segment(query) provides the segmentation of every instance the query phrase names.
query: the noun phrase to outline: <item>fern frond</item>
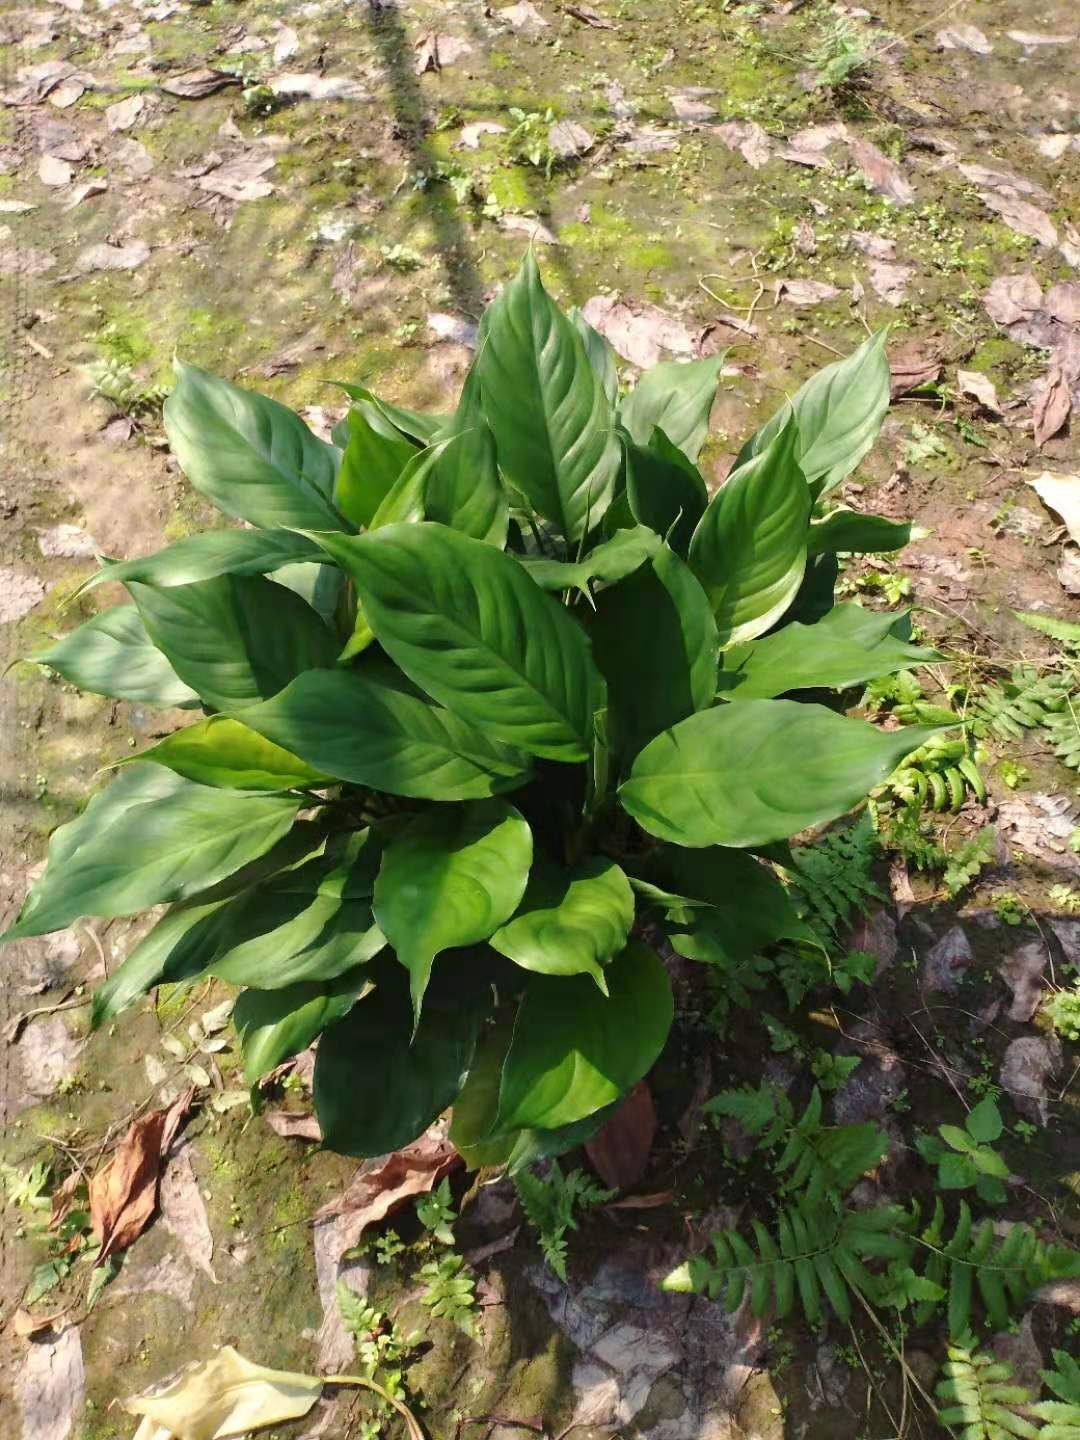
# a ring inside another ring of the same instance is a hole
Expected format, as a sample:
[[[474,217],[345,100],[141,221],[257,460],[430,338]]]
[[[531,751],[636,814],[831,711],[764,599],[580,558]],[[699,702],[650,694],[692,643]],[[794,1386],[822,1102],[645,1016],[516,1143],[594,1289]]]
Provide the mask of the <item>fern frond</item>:
[[[900,1206],[886,1206],[871,1210],[838,1212],[829,1206],[812,1206],[804,1201],[777,1212],[775,1233],[757,1218],[751,1220],[753,1244],[734,1228],[711,1236],[711,1254],[692,1258],[664,1279],[665,1291],[702,1293],[722,1301],[729,1311],[735,1311],[749,1292],[752,1312],[760,1317],[772,1309],[781,1320],[791,1313],[797,1301],[810,1324],[819,1322],[825,1297],[841,1320],[849,1320],[853,1312],[851,1292],[856,1291],[872,1304],[877,1300],[879,1281],[866,1267],[866,1260],[898,1260],[910,1254],[911,1239],[904,1233],[911,1216]]]
[[[810,845],[795,847],[792,852],[794,871],[791,878],[805,900],[809,913],[827,933],[835,933],[848,923],[853,913],[866,911],[871,900],[884,898],[880,889],[872,880],[870,872],[878,853],[879,840],[868,815],[864,813],[854,825],[846,829],[831,831]]]
[[[1044,722],[1055,755],[1068,767],[1080,771],[1080,697],[1073,695],[1067,697],[1065,705],[1060,711],[1048,715]]]
[[[1013,611],[1015,617],[1030,628],[1034,629],[1058,641],[1070,649],[1080,649],[1080,625],[1055,617],[1032,612]]]
[[[777,1162],[777,1171],[786,1175],[783,1188],[788,1192],[805,1191],[805,1202],[814,1207],[829,1198],[836,1199],[852,1187],[864,1173],[876,1167],[886,1152],[889,1143],[884,1132],[870,1122],[832,1127],[821,1126],[822,1101],[819,1089],[815,1087],[807,1110],[789,1132],[786,1145]]]
[[[1053,674],[1040,675],[1032,666],[1017,665],[1013,670],[1009,681],[983,686],[972,699],[969,706],[967,724],[972,733],[982,738],[992,733],[1003,739],[1019,739],[1028,730],[1046,724],[1048,716],[1062,711],[1068,703],[1069,684],[1063,677]]]
[[[949,1346],[942,1379],[936,1387],[937,1397],[949,1403],[937,1415],[942,1425],[960,1432],[964,1440],[1007,1440],[1011,1436],[1021,1440],[1035,1440],[1040,1434],[1039,1427],[1012,1408],[1029,1406],[1032,1397],[1024,1387],[1013,1383],[1011,1367],[977,1348],[974,1338],[969,1333]]]
[[[1058,1399],[1042,1401],[1032,1407],[1031,1413],[1044,1423],[1039,1440],[1080,1440],[1080,1363],[1063,1351],[1055,1349],[1052,1353],[1055,1364],[1055,1370],[1040,1372],[1042,1380]]]
[[[720,1092],[702,1106],[703,1113],[721,1116],[735,1119],[748,1135],[758,1138],[759,1146],[766,1147],[778,1142],[793,1119],[793,1110],[787,1097],[774,1086],[763,1081],[757,1089],[749,1086]]]

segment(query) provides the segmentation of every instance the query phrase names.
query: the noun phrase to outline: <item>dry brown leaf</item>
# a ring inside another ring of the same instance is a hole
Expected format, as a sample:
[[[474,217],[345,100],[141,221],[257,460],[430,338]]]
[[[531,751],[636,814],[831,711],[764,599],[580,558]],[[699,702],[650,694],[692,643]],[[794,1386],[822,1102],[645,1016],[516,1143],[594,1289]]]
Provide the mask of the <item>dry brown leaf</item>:
[[[1080,474],[1060,473],[1045,471],[1040,475],[1027,480],[1046,506],[1056,512],[1064,522],[1072,539],[1080,545]]]
[[[778,304],[782,300],[797,307],[813,306],[836,297],[841,293],[837,287],[827,282],[794,278],[780,278],[775,283],[775,297]]]
[[[305,1114],[278,1110],[269,1112],[265,1116],[266,1122],[275,1133],[284,1138],[297,1138],[321,1142],[322,1134],[317,1117],[313,1114]]]
[[[34,1315],[25,1309],[20,1307],[15,1312],[11,1322],[15,1334],[22,1338],[29,1338],[52,1328],[67,1312],[66,1310],[43,1316]]]
[[[415,56],[414,70],[417,75],[421,75],[430,70],[437,73],[441,70],[441,66],[438,50],[438,36],[434,30],[430,30],[418,38],[414,43]]]
[[[198,67],[161,82],[161,89],[167,93],[179,98],[192,99],[200,99],[210,95],[227,86],[241,84],[240,79],[236,75],[208,67]]]
[[[355,1245],[368,1227],[382,1220],[416,1196],[430,1192],[445,1175],[464,1162],[447,1137],[443,1127],[435,1126],[412,1144],[359,1172],[344,1193],[317,1212],[317,1218],[340,1216],[346,1224],[348,1233],[345,1249]]]
[[[983,373],[958,370],[957,375],[958,388],[962,394],[974,399],[986,409],[1000,415],[1001,409],[993,382]]]
[[[909,341],[890,350],[889,359],[891,374],[891,393],[893,400],[922,386],[935,382],[941,374],[942,363],[939,357],[915,341]]]
[[[1062,429],[1068,418],[1072,405],[1070,389],[1060,366],[1053,366],[1048,373],[1037,382],[1033,392],[1033,426],[1035,443],[1040,447]]]
[[[1010,325],[1027,319],[1038,311],[1042,302],[1042,292],[1039,284],[1031,272],[1017,275],[1001,276],[994,280],[983,297],[983,304],[990,318],[1003,325]]]
[[[609,1202],[604,1208],[608,1210],[639,1210],[659,1208],[675,1202],[676,1196],[673,1189],[645,1194],[625,1196]]]
[[[1080,325],[1080,283],[1072,282],[1063,282],[1054,285],[1047,292],[1043,303],[1045,309],[1050,316],[1065,325]]]
[[[107,1164],[90,1180],[89,1197],[93,1233],[101,1244],[94,1263],[99,1266],[114,1253],[130,1246],[148,1225],[156,1209],[161,1162],[190,1106],[194,1091],[189,1088],[167,1109],[152,1111],[133,1122],[119,1148]]]
[[[639,1182],[646,1169],[656,1131],[656,1117],[650,1090],[646,1080],[637,1083],[612,1115],[585,1145],[586,1154],[594,1169],[609,1188],[626,1191]]]
[[[911,204],[915,197],[914,188],[905,177],[898,164],[887,156],[868,141],[861,139],[854,139],[849,142],[850,153],[857,167],[874,190],[900,205]]]
[[[73,1171],[55,1190],[51,1198],[51,1211],[47,1229],[56,1231],[75,1204],[75,1194],[83,1178],[81,1171]]]
[[[1058,233],[1049,216],[1035,205],[1008,194],[982,192],[980,197],[985,205],[999,215],[1012,230],[1029,237],[1048,248],[1055,248],[1058,243]]]
[[[592,28],[614,30],[618,28],[613,22],[607,20],[590,10],[575,6],[565,6],[564,11],[567,15],[578,20]]]

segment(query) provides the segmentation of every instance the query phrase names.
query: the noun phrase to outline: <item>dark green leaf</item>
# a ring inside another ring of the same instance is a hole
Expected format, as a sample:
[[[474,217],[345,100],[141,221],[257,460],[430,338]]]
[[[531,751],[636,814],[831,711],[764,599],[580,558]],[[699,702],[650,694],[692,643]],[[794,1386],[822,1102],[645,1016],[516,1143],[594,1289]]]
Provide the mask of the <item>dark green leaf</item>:
[[[716,691],[717,653],[716,627],[706,595],[686,565],[671,551],[663,547],[647,566],[599,594],[589,628],[595,658],[608,688],[608,726],[614,747],[629,759],[658,733],[712,703]]]
[[[682,557],[686,556],[695,530],[709,503],[708,491],[698,471],[677,452],[662,430],[654,431],[647,448],[625,439],[627,500],[635,518],[667,540],[673,550]]]
[[[621,407],[620,420],[635,442],[642,447],[648,445],[656,427],[662,429],[668,439],[692,461],[696,460],[708,432],[709,419],[725,357],[721,355],[691,362],[661,362],[645,372]]]
[[[334,636],[310,607],[291,591],[260,576],[225,575],[215,579],[161,590],[131,581],[128,586],[151,639],[165,653],[181,678],[195,689],[206,703],[221,710],[238,710],[276,694],[298,674],[314,667],[335,665],[339,646]]]
[[[290,797],[248,796],[194,784],[159,766],[142,765],[126,768],[107,790],[94,797],[82,816],[56,832],[50,844],[47,869],[32,890],[15,925],[1,938],[10,939],[49,933],[87,915],[105,918],[130,914],[153,905],[186,899],[262,854],[286,833],[301,803]]]
[[[608,340],[586,320],[578,307],[574,306],[566,313],[582,340],[589,361],[600,382],[604,395],[613,408],[617,402],[619,385],[616,354]]]
[[[967,1131],[977,1141],[984,1144],[994,1142],[1000,1138],[1005,1127],[997,1104],[992,1096],[987,1096],[968,1113],[966,1123]]]
[[[619,793],[623,805],[646,831],[678,845],[698,848],[710,845],[748,847],[783,839],[845,813],[890,775],[903,758],[938,732],[934,727],[912,726],[888,732],[817,705],[765,699],[725,705],[696,714],[655,739],[638,756]]]
[[[543,589],[560,591],[576,587],[584,589],[593,579],[610,584],[632,573],[661,548],[662,542],[657,534],[643,524],[632,528],[618,530],[610,539],[599,544],[578,562],[564,562],[536,557],[522,558],[519,562],[533,581]]]
[[[508,499],[498,473],[495,443],[481,404],[479,373],[475,363],[466,378],[455,415],[438,434],[438,440],[453,442],[440,457],[428,481],[425,508],[427,518],[444,524],[478,540],[486,541],[501,549],[505,545],[509,512]]]
[[[367,527],[407,463],[417,453],[414,444],[384,422],[380,432],[368,419],[367,408],[355,407],[348,412],[349,439],[343,455],[335,492],[335,501],[342,513],[356,526]]]
[[[529,776],[530,759],[412,691],[386,665],[364,666],[354,671],[314,670],[301,675],[273,699],[243,711],[245,725],[300,757],[319,771],[345,781],[394,794],[424,799],[451,800],[479,798],[521,785]]]
[[[164,707],[193,705],[198,702],[199,695],[179,678],[166,656],[151,641],[135,605],[117,605],[95,616],[48,648],[30,657],[34,662],[48,666],[81,689],[129,701]]]
[[[620,1098],[648,1072],[662,1050],[672,1021],[673,1003],[669,979],[657,955],[640,941],[632,941],[605,971],[610,994],[605,997],[588,975],[564,977],[533,976],[516,1018],[512,1044],[502,1071],[497,1132],[536,1128],[549,1130],[580,1121]]]
[[[345,582],[345,577],[337,567],[328,563],[301,562],[284,566],[276,570],[268,577],[274,583],[294,592],[316,613],[331,630],[336,630]],[[319,546],[318,554],[325,555]]]
[[[421,445],[429,444],[446,424],[448,416],[429,416],[378,398],[366,387],[338,381],[330,381],[346,393],[365,414],[370,423],[388,437],[395,431]]]
[[[532,837],[528,824],[514,807],[497,798],[455,807],[440,808],[417,817],[387,845],[374,892],[374,910],[377,921],[410,975],[414,1009],[418,1017],[434,959],[445,950],[462,948],[485,940],[515,912],[525,890],[532,858]]]
[[[727,653],[722,692],[734,701],[770,697],[807,688],[843,689],[911,666],[932,663],[942,658],[936,651],[917,647],[894,631],[904,625],[906,617],[892,612],[871,612],[854,603],[837,605],[814,625],[792,623],[771,634]]]
[[[806,565],[806,536],[810,511],[810,493],[794,457],[799,434],[792,422],[778,433],[772,443],[735,472],[710,503],[693,536],[688,561],[713,603],[721,647],[753,639],[767,631],[790,605],[799,588]]]
[[[342,1020],[325,1031],[318,1048],[314,1079],[314,1100],[325,1143],[337,1152],[363,1159],[393,1152],[414,1141],[453,1102],[469,1068],[482,1012],[478,1004],[455,1006],[434,995],[426,1006],[415,1036],[404,970],[399,981],[390,974]]]
[[[132,761],[153,761],[203,785],[251,791],[275,791],[326,784],[328,777],[304,763],[299,758],[237,721],[223,716],[213,716],[177,731],[156,745],[134,757]]]
[[[909,522],[894,522],[880,516],[864,514],[848,509],[837,509],[824,518],[811,524],[808,537],[808,554],[812,556],[828,552],[871,553],[896,551],[907,545],[911,539],[914,526]]]
[[[563,606],[539,589],[513,557],[433,522],[414,525],[393,525],[361,537],[320,536],[320,541],[355,581],[367,620],[379,641],[403,672],[435,699],[474,725],[530,753],[568,761],[584,760],[591,751],[594,712],[603,706],[603,685],[592,661],[584,634]]]
[[[525,969],[549,975],[591,974],[602,991],[607,989],[603,966],[624,947],[634,918],[634,896],[625,874],[616,863],[604,857],[594,857],[569,870],[541,860],[534,866],[519,912],[489,938],[492,947]]]
[[[127,561],[106,562],[101,570],[81,584],[74,598],[104,582],[138,581],[160,588],[189,584],[227,574],[263,574],[293,563],[323,560],[323,554],[314,541],[291,530],[236,529],[207,532],[186,537],[151,555]]]
[[[172,452],[191,483],[222,511],[263,527],[281,526],[302,529],[339,529],[345,522],[331,500],[338,463],[338,451],[315,436],[295,413],[279,403],[176,360],[177,384],[164,405],[165,428]]]
[[[538,513],[555,523],[569,541],[576,541],[601,520],[612,499],[621,461],[610,406],[575,325],[562,314],[543,288],[535,259],[530,251],[514,279],[506,285],[486,314],[486,342],[477,358],[484,409],[496,441],[499,465],[504,475]]]
[[[340,1020],[372,988],[365,969],[351,971],[328,983],[297,983],[278,990],[247,989],[238,996],[232,1018],[240,1036],[246,1084],[252,1085],[284,1061],[306,1049],[324,1029]]]

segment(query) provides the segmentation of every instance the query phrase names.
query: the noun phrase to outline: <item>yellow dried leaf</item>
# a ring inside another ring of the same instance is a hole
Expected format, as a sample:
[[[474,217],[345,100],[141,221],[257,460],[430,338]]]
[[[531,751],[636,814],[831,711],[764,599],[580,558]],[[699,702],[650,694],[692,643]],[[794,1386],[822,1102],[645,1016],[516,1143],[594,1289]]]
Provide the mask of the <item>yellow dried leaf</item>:
[[[228,1345],[157,1390],[124,1401],[127,1412],[145,1417],[138,1433],[147,1440],[161,1440],[156,1426],[181,1440],[221,1440],[306,1415],[321,1394],[324,1382],[318,1377],[270,1369],[249,1361]]]

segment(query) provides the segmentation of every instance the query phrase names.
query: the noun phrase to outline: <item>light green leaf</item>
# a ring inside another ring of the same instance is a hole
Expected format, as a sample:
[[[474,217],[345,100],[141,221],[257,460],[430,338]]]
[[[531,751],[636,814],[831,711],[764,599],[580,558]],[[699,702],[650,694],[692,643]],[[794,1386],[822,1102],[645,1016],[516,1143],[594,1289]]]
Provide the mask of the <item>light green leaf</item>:
[[[820,706],[763,698],[701,711],[658,737],[639,754],[618,795],[625,809],[650,833],[678,845],[697,848],[713,844],[740,847],[764,845],[843,815],[890,775],[903,758],[939,731],[935,727],[911,726],[888,732]]]
[[[997,1105],[992,1096],[987,1096],[969,1112],[966,1121],[967,1132],[977,1141],[983,1144],[992,1143],[1000,1138],[1004,1130],[1004,1123]]]
[[[426,517],[501,549],[505,545],[509,512],[508,498],[498,473],[495,442],[482,408],[478,368],[475,363],[466,377],[455,415],[438,434],[439,441],[454,441],[440,457],[428,481],[425,502]]]
[[[166,657],[150,639],[135,605],[117,605],[97,615],[46,649],[30,657],[34,663],[46,665],[80,688],[99,694],[160,707],[187,706],[197,703],[199,698],[195,691],[181,680]]]
[[[392,794],[445,801],[480,798],[521,785],[530,777],[530,758],[494,739],[411,689],[388,665],[366,663],[352,671],[313,670],[301,675],[271,700],[243,710],[244,724],[328,776]]]
[[[336,484],[335,501],[342,513],[356,526],[367,527],[407,463],[417,453],[413,443],[384,421],[377,430],[369,418],[370,406],[359,406],[350,409],[346,418],[349,434]]]
[[[18,921],[1,939],[21,938],[62,929],[84,915],[106,918],[130,914],[153,905],[185,899],[261,855],[286,833],[301,803],[292,797],[248,796],[194,784],[159,766],[135,766],[123,771],[107,790],[95,797],[80,818],[61,828],[50,843],[47,869],[32,890]]]
[[[686,556],[695,530],[709,502],[707,489],[697,469],[678,452],[660,429],[653,431],[648,447],[642,447],[625,437],[627,501],[635,518],[666,539],[671,548],[682,557]]]
[[[610,539],[599,543],[579,562],[565,562],[535,557],[521,558],[519,562],[533,581],[543,589],[560,591],[574,587],[585,588],[593,579],[610,584],[632,573],[661,548],[661,538],[644,524],[631,528],[618,530]]]
[[[601,520],[612,499],[621,459],[614,433],[612,409],[577,330],[543,289],[534,255],[528,253],[517,274],[494,301],[485,318],[486,341],[477,357],[484,409],[496,442],[500,470],[537,512],[556,524],[569,541],[576,541]]]
[[[146,1417],[139,1429],[143,1440],[161,1440],[162,1435],[180,1437],[184,1440],[213,1440],[217,1437],[237,1436],[304,1416],[321,1396],[324,1381],[321,1377],[270,1369],[247,1360],[230,1346],[224,1346],[211,1356],[150,1393],[129,1398],[122,1403],[127,1412]]]
[[[341,570],[329,563],[303,562],[284,566],[272,572],[268,577],[274,583],[294,592],[316,613],[331,630],[336,632],[337,622],[345,580]],[[325,553],[318,547],[318,554],[323,557]]]
[[[645,372],[620,408],[620,421],[639,446],[648,446],[656,426],[661,428],[669,440],[691,460],[695,461],[707,436],[710,415],[725,355],[689,362],[661,362]]]
[[[181,678],[195,689],[206,703],[221,710],[238,710],[277,693],[302,671],[336,664],[339,643],[313,610],[291,591],[260,576],[225,575],[214,579],[161,590],[131,581],[128,587],[152,641],[165,653]]]
[[[408,677],[461,718],[530,753],[567,761],[583,760],[591,751],[594,712],[603,706],[603,684],[593,664],[585,636],[564,607],[538,588],[512,556],[430,521],[414,525],[393,525],[361,537],[320,536],[320,541],[356,583],[367,621],[384,649]]]
[[[647,1073],[663,1049],[673,1017],[673,1003],[669,979],[656,953],[639,941],[632,941],[605,971],[610,993],[605,997],[587,975],[565,977],[533,976],[519,1010],[501,1082],[497,1133],[534,1128],[551,1130],[582,1120],[620,1098]]]
[[[212,716],[176,732],[126,763],[149,761],[162,765],[189,779],[205,785],[247,791],[276,791],[327,784],[328,777],[236,720],[222,716]]]
[[[716,627],[706,595],[686,565],[664,546],[646,566],[599,594],[588,627],[596,660],[608,688],[608,725],[613,745],[629,759],[658,733],[712,703],[716,688],[718,651]]]
[[[300,982],[277,990],[246,989],[238,996],[233,1014],[234,1024],[240,1037],[246,1084],[252,1085],[284,1061],[306,1049],[326,1027],[343,1018],[357,1001],[372,989],[364,968],[348,972],[329,983]]]
[[[421,445],[429,444],[446,424],[448,416],[429,416],[378,398],[366,387],[339,381],[329,381],[348,395],[364,413],[372,426],[388,437],[395,431]]]
[[[499,1023],[488,1028],[481,1036],[466,1078],[453,1103],[449,1137],[470,1170],[503,1166],[508,1162],[520,1138],[517,1131],[488,1140],[497,1116],[499,1092],[504,1061],[512,1038],[512,1025]]]
[[[458,441],[452,438],[436,441],[423,449],[415,451],[371,518],[370,527],[373,531],[394,523],[415,523],[424,519],[428,483],[438,463]]]
[[[935,650],[918,647],[903,636],[903,629],[910,629],[906,615],[889,612],[871,612],[852,602],[835,606],[813,626],[794,622],[726,655],[726,669],[721,679],[722,693],[732,701],[771,697],[808,688],[842,689],[916,665],[936,662],[942,658]]]
[[[600,382],[604,395],[613,408],[618,400],[619,385],[616,353],[608,340],[587,321],[578,307],[574,306],[566,314],[581,338],[590,363]]]
[[[911,522],[895,522],[879,516],[860,513],[850,509],[842,508],[833,511],[826,517],[811,524],[808,537],[808,554],[812,556],[826,552],[876,553],[897,551],[907,545],[913,537],[914,527]]]
[[[483,1010],[478,1003],[454,1005],[433,989],[415,1034],[404,971],[399,982],[392,976],[380,979],[374,992],[356,1004],[345,1018],[325,1031],[319,1044],[314,1075],[314,1102],[326,1146],[340,1153],[363,1159],[396,1151],[416,1139],[456,1097],[469,1067]]]
[[[534,867],[518,913],[490,937],[490,946],[525,969],[548,975],[590,974],[604,993],[608,992],[603,967],[625,945],[634,917],[634,896],[625,874],[613,860],[597,856],[567,870],[541,859]]]
[[[318,546],[307,537],[290,530],[235,529],[206,532],[186,537],[148,556],[126,561],[107,561],[99,571],[81,584],[74,593],[73,599],[104,582],[138,581],[161,588],[189,584],[227,574],[263,574],[293,563],[322,560],[323,556]]]
[[[165,428],[173,454],[191,483],[222,511],[263,527],[281,526],[302,529],[341,529],[346,523],[331,499],[338,462],[338,451],[315,436],[295,413],[279,403],[177,360],[175,364],[178,383],[164,404]]]
[[[885,346],[888,331],[883,329],[868,339],[855,353],[818,371],[796,393],[788,405],[783,406],[745,445],[736,460],[737,468],[771,444],[793,412],[799,431],[799,442],[796,454],[800,469],[817,494],[827,492],[849,475],[871,448],[880,429],[890,401],[891,377]]]
[[[806,564],[806,537],[811,505],[808,488],[794,457],[799,433],[790,421],[771,444],[734,472],[709,505],[693,536],[688,561],[707,593],[714,608],[721,647],[753,639],[767,631],[791,604],[800,586]]]
[[[418,1017],[434,959],[444,950],[468,946],[485,940],[515,912],[525,890],[532,858],[532,837],[528,824],[515,808],[502,800],[492,799],[422,814],[387,845],[374,891],[374,915],[401,962],[410,972],[414,1011]]]

